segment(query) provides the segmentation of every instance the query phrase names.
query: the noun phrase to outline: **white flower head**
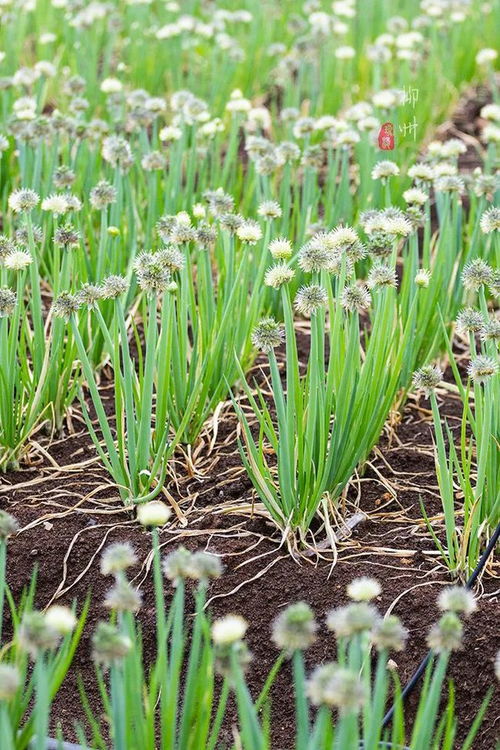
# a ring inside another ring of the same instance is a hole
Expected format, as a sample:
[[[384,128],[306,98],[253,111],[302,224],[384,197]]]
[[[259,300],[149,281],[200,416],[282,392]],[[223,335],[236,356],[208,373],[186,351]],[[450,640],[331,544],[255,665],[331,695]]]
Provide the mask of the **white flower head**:
[[[215,644],[220,645],[229,645],[241,640],[247,631],[248,625],[244,618],[238,615],[229,614],[213,622],[212,628],[212,638]]]
[[[47,197],[43,199],[41,206],[42,210],[50,212],[57,216],[60,215],[65,214],[69,209],[67,197],[65,194],[52,194]]]
[[[293,252],[292,246],[289,240],[285,238],[278,237],[272,240],[269,245],[269,250],[274,259],[285,260],[290,258]]]
[[[286,263],[279,263],[268,269],[265,275],[265,284],[276,289],[290,282],[293,278],[295,274],[294,270],[292,268],[288,267]]]
[[[22,188],[17,190],[16,190],[9,195],[8,203],[11,210],[15,213],[28,213],[38,205],[40,198],[36,192],[28,188]]]
[[[262,237],[262,230],[260,226],[257,222],[250,220],[246,220],[237,228],[236,233],[239,239],[244,243],[251,245],[255,245]]]
[[[495,61],[498,55],[497,50],[490,48],[483,48],[477,53],[476,58],[476,63],[481,66],[486,66]]]
[[[347,587],[347,593],[350,599],[357,601],[370,601],[380,595],[381,591],[381,587],[378,581],[375,579],[367,577],[361,577],[353,580]]]
[[[119,79],[110,77],[105,79],[101,82],[100,88],[101,92],[108,94],[115,94],[121,92],[123,89],[123,84]]]
[[[384,181],[391,177],[398,176],[400,172],[398,165],[394,162],[389,160],[384,160],[376,163],[372,170],[371,175],[373,180],[380,179]]]
[[[72,632],[76,626],[77,622],[77,619],[73,611],[69,607],[58,605],[51,605],[45,613],[45,617],[46,623],[58,633],[61,635],[66,635]]]
[[[426,288],[429,286],[431,275],[428,269],[419,269],[415,276],[415,283],[418,287],[422,288]]]
[[[141,504],[137,506],[137,519],[142,526],[150,527],[163,526],[169,519],[171,515],[171,510],[166,504],[158,500],[154,500]]]
[[[3,265],[10,270],[17,271],[23,270],[33,262],[33,258],[29,252],[17,249],[15,249],[6,255],[3,260]]]
[[[425,204],[429,199],[429,195],[424,191],[418,188],[410,188],[403,193],[403,198],[408,204],[420,206]]]
[[[450,586],[443,589],[438,598],[438,606],[441,611],[451,611],[468,616],[477,609],[477,603],[473,593],[468,589],[462,586]]]

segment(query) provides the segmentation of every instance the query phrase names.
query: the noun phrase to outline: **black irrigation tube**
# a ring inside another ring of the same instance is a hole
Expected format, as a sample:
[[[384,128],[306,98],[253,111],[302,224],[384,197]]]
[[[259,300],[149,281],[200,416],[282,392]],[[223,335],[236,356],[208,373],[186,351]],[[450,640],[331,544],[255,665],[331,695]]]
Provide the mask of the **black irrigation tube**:
[[[488,545],[482,555],[477,565],[466,584],[466,588],[470,589],[473,586],[500,537],[500,523],[499,523]],[[402,691],[401,697],[402,703],[412,693],[424,673],[432,655],[430,650],[421,662],[413,675]],[[83,746],[47,738],[46,750],[87,750]],[[395,710],[395,705],[393,705],[383,718],[382,728],[385,728],[392,718]],[[397,749],[391,743],[381,743],[380,748],[390,748]],[[363,743],[361,743],[359,749],[363,750]],[[407,750],[405,747],[400,750]]]
[[[495,531],[481,557],[476,567],[472,573],[466,584],[467,589],[472,588],[489,557],[496,545],[500,537],[500,522]],[[402,691],[401,699],[402,703],[413,691],[424,673],[432,655],[431,649],[420,663],[417,669]],[[395,711],[396,706],[394,703],[383,719],[382,727],[385,728],[392,718]]]

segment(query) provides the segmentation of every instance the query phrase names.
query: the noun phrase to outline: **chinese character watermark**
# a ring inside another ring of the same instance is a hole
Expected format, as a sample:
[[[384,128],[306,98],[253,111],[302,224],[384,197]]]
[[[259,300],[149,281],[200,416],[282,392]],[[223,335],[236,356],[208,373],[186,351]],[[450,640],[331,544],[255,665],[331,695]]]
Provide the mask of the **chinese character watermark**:
[[[414,115],[412,122],[407,122],[399,126],[399,132],[403,134],[403,136],[413,135],[413,140],[416,141],[416,135],[418,124]]]

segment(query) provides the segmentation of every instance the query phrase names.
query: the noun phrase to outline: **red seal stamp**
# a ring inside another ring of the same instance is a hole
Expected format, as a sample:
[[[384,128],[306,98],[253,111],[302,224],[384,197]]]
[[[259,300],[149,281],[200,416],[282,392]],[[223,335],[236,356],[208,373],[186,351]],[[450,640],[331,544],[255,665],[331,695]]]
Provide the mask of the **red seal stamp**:
[[[394,128],[392,122],[386,122],[381,126],[378,137],[378,145],[381,150],[393,150],[395,145],[394,134]]]

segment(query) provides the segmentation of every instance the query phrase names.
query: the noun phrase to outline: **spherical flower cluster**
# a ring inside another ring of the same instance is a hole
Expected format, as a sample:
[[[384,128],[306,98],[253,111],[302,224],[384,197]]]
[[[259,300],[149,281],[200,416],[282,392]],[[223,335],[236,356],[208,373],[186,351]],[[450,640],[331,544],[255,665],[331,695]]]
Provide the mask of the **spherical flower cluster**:
[[[419,269],[415,276],[415,283],[418,287],[423,288],[427,288],[429,285],[431,276],[430,272],[426,269]]]
[[[400,651],[404,650],[408,636],[408,630],[402,624],[398,617],[393,615],[389,615],[378,621],[373,629],[372,638],[374,644],[378,650],[387,650]]]
[[[499,365],[498,360],[490,356],[484,355],[480,355],[476,357],[469,363],[467,371],[470,378],[476,383],[486,383],[488,380],[499,372]]]
[[[477,258],[465,265],[461,277],[465,289],[477,292],[482,285],[488,285],[492,278],[492,269],[486,262],[479,258]]]
[[[428,647],[438,653],[459,650],[462,646],[463,626],[455,612],[447,611],[431,629],[428,635],[427,639]]]
[[[323,270],[329,270],[331,266],[334,255],[334,251],[325,232],[315,236],[300,249],[298,256],[298,264],[301,269],[308,273],[317,273]]]
[[[54,316],[63,318],[69,320],[73,314],[79,310],[81,303],[78,296],[67,292],[62,292],[54,301],[52,305],[52,311]]]
[[[217,555],[202,551],[197,551],[191,555],[191,559],[189,565],[189,577],[200,582],[205,585],[209,580],[218,578],[222,575],[223,567],[221,560]]]
[[[111,135],[104,139],[102,146],[102,155],[104,160],[110,163],[114,167],[118,166],[123,170],[129,169],[133,161],[132,151],[129,143],[121,136]]]
[[[360,601],[331,610],[327,617],[327,627],[335,633],[338,639],[344,637],[349,638],[358,633],[372,630],[380,618],[376,608],[364,601]]]
[[[484,324],[480,332],[480,337],[483,342],[490,341],[500,342],[500,319],[490,317]]]
[[[482,48],[477,54],[475,59],[477,64],[481,66],[486,66],[490,64],[495,61],[498,55],[497,50],[490,48]]]
[[[474,172],[474,178],[473,189],[476,196],[480,197],[484,196],[488,202],[493,201],[494,195],[497,190],[500,186],[500,175],[496,174],[495,175],[483,174],[478,167]],[[486,217],[484,226],[481,226],[482,231],[488,233],[489,227],[494,228],[494,226],[490,224],[489,217]],[[489,212],[487,210],[483,216]]]
[[[490,292],[492,296],[496,297],[500,297],[500,269],[492,269],[491,276],[488,286]]]
[[[117,196],[117,191],[115,187],[105,180],[102,180],[90,191],[90,202],[92,207],[98,210],[102,210],[112,203],[116,202]]]
[[[316,637],[317,625],[314,619],[314,615],[309,605],[303,602],[299,602],[289,606],[274,620],[272,631],[272,638],[275,645],[279,648],[290,652],[307,649],[314,641]]]
[[[275,201],[269,200],[271,201],[265,201],[260,204],[257,210],[257,214],[267,220],[271,220],[282,217],[282,210],[279,204]]]
[[[470,307],[468,307],[459,312],[456,319],[456,324],[457,330],[461,333],[475,333],[481,331],[484,326],[484,320],[480,311]]]
[[[38,611],[31,611],[24,614],[22,618],[18,633],[18,639],[20,648],[28,652],[33,659],[36,659],[39,653],[56,648],[60,639],[60,633],[52,626],[48,623],[44,614]]]
[[[428,397],[440,383],[443,378],[443,372],[437,365],[428,365],[416,371],[413,376],[413,384],[416,389],[423,390],[426,396]]]
[[[387,180],[391,177],[399,175],[400,171],[398,166],[396,163],[389,160],[382,160],[384,161],[377,162],[373,168],[371,174],[373,180],[380,179],[385,182]]]
[[[251,245],[255,245],[262,237],[262,231],[260,226],[257,222],[250,220],[245,220],[236,230],[236,234],[241,242]]]
[[[311,284],[306,286],[302,286],[297,292],[294,302],[295,309],[300,313],[306,316],[314,315],[318,310],[324,307],[328,304],[328,294],[325,288],[317,284]]]
[[[9,701],[14,698],[21,683],[21,676],[18,668],[14,665],[0,662],[0,701]]]
[[[158,500],[154,500],[141,504],[137,506],[137,518],[140,524],[147,527],[163,526],[169,519],[171,515],[171,510],[166,504]]]
[[[406,217],[397,215],[395,216],[387,216],[384,222],[382,229],[386,234],[393,235],[396,237],[406,237],[413,232],[413,228],[412,224]]]
[[[95,308],[99,300],[103,298],[103,289],[101,285],[99,285],[84,283],[81,288],[77,293],[77,299],[80,306],[84,307]]]
[[[216,645],[224,645],[233,644],[238,641],[242,640],[248,627],[248,623],[239,615],[229,614],[215,621],[212,626],[212,639]]]
[[[378,581],[375,579],[367,577],[361,577],[353,580],[347,587],[347,593],[350,599],[354,601],[371,601],[380,595],[381,591],[381,587]]]
[[[408,176],[414,180],[418,184],[430,184],[433,180],[435,176],[434,168],[430,165],[423,162],[418,162],[410,167],[408,170]]]
[[[359,313],[369,309],[371,302],[370,294],[366,286],[358,284],[350,284],[344,288],[341,297],[341,305],[347,310],[351,312],[355,311]]]
[[[357,673],[334,663],[328,663],[317,667],[313,672],[307,683],[307,691],[312,703],[318,705],[334,706],[338,708],[339,712],[342,716],[360,712],[366,700],[366,690]]]
[[[69,210],[68,200],[65,194],[52,194],[47,197],[43,199],[41,206],[42,210],[50,212],[57,216],[64,214]]]
[[[282,238],[275,238],[270,242],[269,246],[269,250],[274,259],[281,260],[286,260],[290,258],[293,252],[291,243],[288,239]]]
[[[152,253],[144,252],[137,257],[134,263],[134,270],[135,270],[139,287],[148,294],[153,295],[166,291],[171,281],[171,275],[169,270],[164,264],[162,255],[159,253]]]
[[[163,560],[163,572],[166,578],[172,582],[174,586],[177,586],[180,581],[191,576],[192,553],[183,546],[180,546],[167,555]]]
[[[268,354],[273,349],[281,345],[284,340],[284,328],[272,317],[261,320],[255,327],[252,333],[252,342],[255,347]]]
[[[3,260],[3,265],[8,269],[14,271],[21,271],[28,267],[33,261],[33,257],[29,252],[16,248],[6,254]]]
[[[214,246],[217,238],[217,230],[215,226],[204,221],[199,223],[195,231],[195,236],[198,246],[207,250]]]
[[[125,577],[120,577],[116,579],[114,586],[107,592],[104,601],[104,606],[109,609],[118,612],[130,612],[135,613],[139,611],[142,603],[142,594],[134,587],[130,583]]]
[[[104,299],[114,299],[128,291],[129,285],[125,277],[117,275],[112,275],[105,278],[102,283],[102,295]]]
[[[101,621],[98,624],[92,638],[92,655],[95,662],[108,668],[121,662],[127,655],[132,647],[132,641],[128,636],[120,632],[117,627],[110,623]]]
[[[488,234],[500,230],[500,208],[496,207],[491,207],[484,212],[481,217],[480,222],[480,227],[483,233]]]
[[[403,193],[403,198],[408,204],[412,204],[420,206],[425,204],[429,199],[429,195],[424,191],[418,188],[410,188]]]
[[[182,136],[182,129],[176,126],[170,125],[162,128],[159,132],[159,137],[160,141],[168,143],[180,140]]]
[[[468,616],[477,609],[477,603],[473,593],[468,589],[462,586],[450,586],[443,589],[438,598],[438,606],[441,611],[450,611]]]
[[[443,192],[456,193],[460,195],[464,192],[465,188],[463,179],[454,175],[445,175],[439,177],[434,180],[434,188],[436,192]]]
[[[166,157],[160,152],[155,150],[148,153],[143,156],[141,160],[141,164],[142,168],[146,171],[152,171],[165,169],[167,162]]]
[[[390,266],[382,263],[376,263],[370,270],[367,280],[367,285],[369,289],[380,287],[396,287],[397,283],[396,270]]]
[[[72,225],[67,223],[57,229],[54,235],[54,243],[62,246],[67,249],[77,246],[80,240],[80,236],[78,231]]]
[[[274,266],[273,266],[267,270],[264,281],[266,285],[277,289],[291,281],[295,274],[294,270],[285,263],[280,263]]]
[[[132,545],[128,542],[118,542],[110,545],[104,552],[101,558],[101,573],[106,576],[111,574],[116,575],[123,572],[137,563],[137,557]]]
[[[17,297],[15,292],[10,289],[6,287],[0,287],[0,319],[2,318],[9,317],[13,312],[15,308],[17,301]]]
[[[0,543],[5,542],[8,537],[16,533],[18,529],[18,523],[16,519],[10,514],[5,511],[0,510]]]
[[[45,621],[48,626],[56,631],[59,635],[64,636],[72,632],[77,624],[77,619],[73,611],[68,607],[60,605],[52,605],[45,613]]]
[[[33,190],[25,188],[21,188],[10,194],[8,201],[10,209],[15,213],[29,213],[37,206],[40,201],[39,195]]]
[[[331,231],[325,234],[323,238],[331,250],[341,254],[345,253],[351,260],[355,261],[360,260],[366,256],[366,250],[360,240],[356,231],[351,227],[347,225],[340,225]]]
[[[185,264],[185,257],[179,249],[173,246],[160,249],[157,254],[159,261],[172,274],[182,269]]]

